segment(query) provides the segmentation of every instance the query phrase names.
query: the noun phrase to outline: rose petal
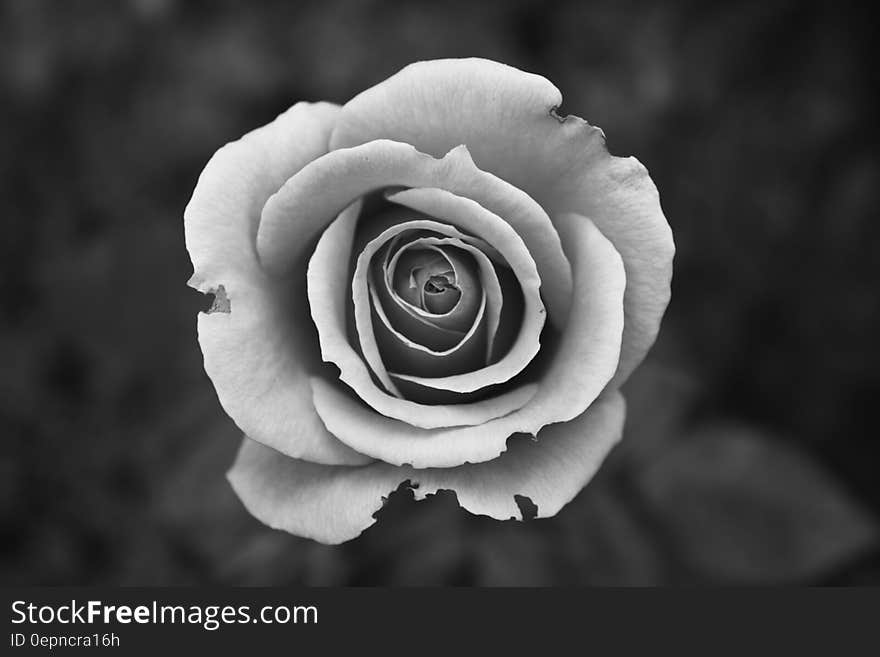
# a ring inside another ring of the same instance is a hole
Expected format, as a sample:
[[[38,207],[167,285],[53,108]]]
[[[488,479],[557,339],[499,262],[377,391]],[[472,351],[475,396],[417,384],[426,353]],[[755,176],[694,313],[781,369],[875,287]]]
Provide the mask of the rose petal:
[[[491,348],[491,341],[497,331],[502,307],[501,288],[492,263],[482,252],[461,240],[450,238],[423,237],[411,243],[418,246],[451,245],[473,257],[479,264],[479,284],[473,274],[458,279],[471,279],[464,294],[479,295],[480,303],[472,325],[459,343],[446,350],[440,351],[420,344],[398,331],[386,315],[376,287],[371,285],[374,319],[371,323],[381,358],[381,372],[374,372],[381,381],[389,375],[389,371],[416,375],[440,377],[474,370],[487,363]],[[362,350],[366,355],[366,349],[362,344]]]
[[[471,323],[465,332],[450,330],[431,323],[428,319],[411,312],[404,304],[398,303],[394,296],[389,294],[382,282],[376,283],[375,277],[371,275],[367,286],[376,312],[382,315],[386,324],[405,339],[435,352],[444,352],[455,349],[473,327],[484,300],[481,298]],[[364,318],[369,317],[368,305],[364,299]]]
[[[466,261],[464,254],[456,254],[455,249],[444,249],[435,242],[427,242],[428,236],[410,240],[395,250],[393,256],[387,260],[387,267],[382,257],[374,258],[372,271],[380,270],[381,275],[373,277],[395,302],[411,314],[433,326],[440,326],[454,331],[467,332],[472,326],[481,300],[482,292],[476,284],[475,263]],[[444,312],[436,312],[420,304],[430,303],[431,295],[425,293],[424,284],[432,274],[441,269],[448,269],[457,281],[456,287],[458,294],[455,304]],[[413,269],[421,254],[435,252],[434,266]]]
[[[203,170],[184,215],[186,243],[195,271],[188,284],[203,292],[215,292],[222,288],[227,298],[226,312],[200,313],[198,323],[199,339],[204,356],[205,369],[213,383],[224,410],[246,434],[290,456],[320,463],[359,464],[371,460],[351,450],[327,432],[311,405],[307,374],[297,354],[308,355],[312,348],[302,343],[301,327],[285,327],[290,309],[286,291],[280,290],[262,274],[256,255],[255,240],[260,212],[266,200],[281,184],[308,162],[326,152],[329,131],[340,109],[336,105],[299,103],[267,125],[218,150]]]
[[[424,377],[399,374],[395,376],[424,388],[430,388],[459,393],[467,393],[508,381],[526,367],[540,348],[540,335],[546,315],[539,293],[540,281],[535,264],[528,253],[523,242],[507,223],[472,201],[439,189],[419,188],[388,195],[389,200],[432,216],[446,218],[499,251],[516,275],[525,298],[523,317],[516,340],[510,350],[498,361],[466,373],[447,376]],[[403,223],[388,229],[369,243],[359,257],[352,284],[357,329],[364,358],[388,390],[397,390],[385,372],[374,335],[371,314],[366,291],[366,267],[375,252],[396,235],[406,230],[433,230],[468,242],[470,238],[453,227],[422,220]],[[367,384],[356,363],[352,362],[349,372],[344,370],[340,378],[353,387],[364,400],[373,405],[372,401],[363,397],[361,388]],[[350,353],[340,357],[352,360]]]
[[[476,275],[468,269],[462,275],[461,270],[465,268],[453,257],[459,287],[462,289],[462,294],[477,293],[477,278],[479,282],[479,289],[485,294],[487,309],[487,347],[486,362],[488,363],[495,337],[497,333],[504,301],[502,291],[497,272],[489,257],[482,250],[475,247],[458,239],[448,238],[425,237],[418,240],[413,244],[437,245],[442,246],[449,245],[466,252],[473,258],[473,263],[477,268]],[[449,250],[450,254],[454,256],[453,252]]]
[[[473,264],[468,257],[446,248],[410,241],[396,251],[388,269],[381,276],[387,283],[391,291],[416,312],[428,318],[441,318],[453,315],[462,315],[463,325],[460,330],[465,330],[472,324],[480,294],[473,291],[477,290]],[[445,285],[441,288],[430,292],[429,287],[436,287],[438,276]],[[461,283],[473,293],[465,296]],[[469,306],[466,313],[461,310],[463,305]]]
[[[474,151],[477,163],[494,166],[506,160],[516,160],[507,165],[531,169],[536,173],[541,163],[522,159],[524,145],[542,148],[535,130],[551,109],[561,104],[561,94],[553,84],[543,77],[486,59],[466,58],[416,62],[376,85],[362,92],[345,104],[331,136],[331,149],[347,148],[377,139],[391,139],[411,144],[423,152],[439,157],[458,144],[465,144]]]
[[[563,103],[560,91],[546,79],[487,59],[433,60],[413,64],[346,103],[330,140],[331,148],[346,148],[381,138],[407,142],[424,152],[439,156],[458,144],[466,144],[480,168],[490,171],[528,193],[553,216],[565,212],[576,212],[592,219],[622,256],[626,270],[625,325],[620,367],[611,386],[620,385],[643,358],[653,343],[669,299],[674,247],[671,231],[661,209],[658,193],[645,168],[634,157],[620,158],[609,155],[602,131],[573,116],[560,120],[553,111]]]
[[[571,420],[585,410],[597,398],[616,371],[623,327],[623,299],[625,276],[621,259],[611,244],[588,219],[574,214],[556,218],[565,233],[570,252],[575,284],[572,309],[558,349],[534,397],[517,411],[477,426],[425,430],[377,414],[343,394],[323,380],[313,380],[314,404],[329,431],[358,451],[396,465],[409,464],[417,468],[458,466],[466,462],[474,463],[493,459],[505,450],[508,436],[519,432],[536,434],[544,425]]]
[[[502,312],[492,346],[492,352],[489,357],[489,363],[500,359],[507,353],[517,337],[519,328],[521,324],[524,307],[524,296],[515,277],[508,267],[496,267],[503,300]]]
[[[516,340],[508,353],[500,360],[472,372],[444,377],[418,377],[407,375],[395,375],[400,379],[422,386],[462,393],[472,392],[491,385],[506,382],[524,369],[540,348],[540,335],[546,315],[539,291],[541,284],[536,265],[519,235],[502,219],[487,210],[474,201],[437,188],[414,188],[386,195],[389,200],[434,217],[443,218],[484,240],[498,250],[516,275],[525,300],[522,322]]]
[[[198,334],[204,357],[204,368],[214,384],[222,407],[241,429],[257,440],[290,456],[320,463],[355,465],[370,462],[370,458],[354,451],[329,434],[316,413],[310,398],[307,363],[312,358],[314,336],[310,327],[298,324],[286,291],[270,281],[247,287],[241,282],[230,297],[231,312],[199,313]],[[320,364],[314,362],[313,373]]]
[[[340,368],[340,378],[368,404],[382,415],[401,420],[411,426],[427,428],[482,424],[489,420],[506,414],[522,406],[534,393],[534,387],[525,386],[493,398],[470,403],[427,405],[397,398],[383,391],[375,384],[363,359],[352,347],[347,338],[345,300],[351,293],[348,267],[338,267],[338,254],[350,252],[354,240],[358,217],[357,203],[346,209],[322,234],[309,261],[307,279],[311,315],[318,332],[322,358]],[[374,343],[371,324],[366,324],[362,331],[364,344]],[[325,426],[329,416],[335,415],[332,401],[324,406]],[[338,395],[349,403],[358,404],[339,390]],[[467,240],[467,236],[457,232],[456,237]],[[410,222],[417,227],[424,222]],[[437,223],[424,221],[429,226]]]
[[[260,271],[255,249],[257,229],[264,204],[290,177],[311,161],[326,153],[329,134],[340,110],[339,106],[327,103],[298,103],[271,122],[220,148],[212,157],[203,170],[184,214],[185,241],[195,270],[189,285],[204,292],[214,292],[222,283],[227,291],[234,288],[237,279]]]
[[[246,438],[227,477],[250,514],[269,526],[325,543],[336,544],[352,539],[375,522],[374,516],[381,508],[387,495],[409,480],[416,498],[420,500],[441,490],[454,490],[461,506],[472,513],[499,519],[523,519],[514,495],[527,496],[537,507],[537,517],[551,517],[570,501],[590,480],[610,450],[620,438],[625,414],[625,404],[620,393],[612,392],[605,396],[584,413],[570,422],[545,428],[538,442],[522,439],[513,440],[507,452],[494,461],[448,469],[417,470],[380,463],[361,467],[323,466],[288,458]]]
[[[375,375],[392,394],[421,403],[440,403],[436,397],[430,396],[418,399],[410,395],[401,394],[398,387],[390,377],[397,376],[387,368],[397,371],[431,372],[440,377],[466,371],[485,357],[486,349],[486,296],[482,295],[475,322],[459,343],[445,351],[434,351],[411,340],[395,330],[384,312],[375,290],[371,289],[371,306],[377,321],[371,321],[371,342],[367,343],[370,355],[369,363]],[[468,401],[464,399],[452,399],[448,403]],[[362,349],[366,361],[368,352]]]
[[[452,227],[432,221],[433,230],[409,230],[401,232],[389,242],[392,248],[386,250],[384,259],[381,253],[374,257],[371,266],[371,280],[376,283],[372,288],[379,300],[382,308],[394,328],[414,341],[436,351],[450,350],[463,338],[465,333],[472,327],[475,315],[466,323],[457,317],[431,315],[410,305],[394,291],[390,278],[395,271],[396,265],[395,259],[402,249],[394,250],[403,239],[409,239],[409,235],[437,234],[446,235],[460,234]],[[481,240],[468,235],[467,248],[483,254],[492,248]],[[452,330],[457,326],[461,326],[463,331]]]
[[[306,248],[347,205],[367,192],[391,186],[420,187],[436,187],[473,200],[509,223],[525,243],[538,266],[538,272],[544,284],[544,299],[553,322],[563,327],[571,296],[571,273],[556,231],[544,210],[526,194],[499,178],[475,167],[466,147],[455,147],[440,160],[419,152],[410,145],[386,140],[378,140],[355,147],[333,151],[309,164],[291,178],[266,204],[263,210],[257,237],[257,248],[262,265],[276,277],[289,274],[292,259]]]
[[[389,347],[396,341],[401,347],[388,354],[416,365],[427,365],[432,355],[438,358],[448,357],[461,350],[465,356],[485,350],[485,295],[481,295],[481,301],[472,324],[465,334],[450,333],[447,326],[436,327],[424,317],[413,316],[402,307],[396,315],[397,305],[393,302],[385,304],[382,297],[383,286],[387,289],[387,279],[375,285],[368,285],[368,270],[382,247],[406,232],[429,230],[462,238],[466,237],[450,226],[426,220],[404,222],[389,228],[367,243],[357,259],[351,285],[356,330],[363,357],[373,373],[390,393],[398,397],[403,397],[389,376],[380,346],[380,342]],[[353,350],[336,343],[336,350],[325,352],[325,358],[329,358],[340,367],[340,379],[347,383],[368,403],[374,403],[362,393],[370,395],[372,391],[363,367],[355,360]],[[450,347],[438,347],[438,342],[445,342],[448,336],[460,335]],[[319,334],[332,331],[332,326],[319,325]],[[374,324],[374,313],[381,320]],[[424,352],[422,359],[418,351]],[[456,365],[448,362],[447,367]],[[402,320],[408,320],[403,327]],[[378,329],[379,339],[375,336]]]
[[[641,362],[655,341],[671,292],[672,265],[675,249],[671,230],[661,209],[658,192],[645,167],[634,157],[623,158],[611,156],[606,147],[604,133],[576,117],[567,117],[558,133],[559,154],[567,153],[575,164],[566,169],[558,168],[548,176],[549,166],[540,180],[533,180],[532,192],[555,217],[558,213],[573,212],[588,216],[613,243],[623,259],[627,278],[627,286],[624,300],[625,324],[619,369],[610,385],[616,387],[621,385]]]

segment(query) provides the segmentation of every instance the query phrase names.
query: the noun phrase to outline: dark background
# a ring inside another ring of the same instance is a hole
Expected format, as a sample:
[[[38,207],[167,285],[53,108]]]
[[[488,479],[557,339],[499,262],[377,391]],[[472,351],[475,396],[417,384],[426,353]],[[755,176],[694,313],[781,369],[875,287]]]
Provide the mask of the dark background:
[[[589,2],[382,2],[334,0],[315,2],[0,1],[0,9],[0,490],[0,584],[652,584],[735,583],[880,584],[880,451],[874,419],[880,396],[880,258],[877,69],[871,62],[875,23],[845,3],[766,2],[750,4]],[[392,496],[375,526],[345,546],[327,547],[265,528],[245,512],[223,478],[238,445],[238,431],[222,410],[201,365],[194,315],[211,302],[184,285],[192,271],[183,241],[182,213],[201,169],[214,150],[302,99],[342,102],[416,59],[470,55],[490,57],[548,77],[564,91],[564,108],[604,128],[614,154],[635,154],[651,170],[678,245],[672,298],[657,347],[626,387],[630,409],[625,438],[592,484],[554,519],[521,523],[492,521],[462,512],[448,492],[417,504],[403,491]]]

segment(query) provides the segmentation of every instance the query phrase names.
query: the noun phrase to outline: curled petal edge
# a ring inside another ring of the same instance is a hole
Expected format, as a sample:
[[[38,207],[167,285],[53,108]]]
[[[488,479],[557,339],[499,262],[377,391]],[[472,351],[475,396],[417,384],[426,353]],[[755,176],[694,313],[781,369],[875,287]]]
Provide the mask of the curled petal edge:
[[[475,166],[466,145],[457,146],[438,159],[420,152],[410,145],[388,140],[378,139],[355,147],[335,150],[315,160],[289,179],[282,188],[267,201],[261,216],[257,237],[257,249],[262,266],[271,276],[282,278],[289,274],[291,265],[307,246],[314,241],[345,207],[368,192],[393,186],[439,188],[473,201],[506,221],[522,239],[538,266],[538,272],[545,285],[544,298],[551,320],[564,327],[571,299],[571,271],[556,230],[543,208],[525,193],[498,177]]]
[[[322,357],[325,361],[334,363],[340,370],[340,377],[373,411],[413,427],[430,428],[479,425],[520,408],[534,393],[534,386],[524,385],[496,397],[471,403],[426,405],[398,398],[382,390],[373,382],[366,364],[347,340],[345,299],[350,290],[347,268],[337,266],[339,252],[350,253],[353,244],[358,215],[357,204],[351,204],[322,234],[309,262],[307,277],[308,295],[311,315],[318,332]],[[359,404],[338,390],[339,396],[350,404]],[[323,379],[315,378],[311,384],[320,386]],[[333,414],[325,407],[324,412]],[[328,418],[323,417],[325,426]]]

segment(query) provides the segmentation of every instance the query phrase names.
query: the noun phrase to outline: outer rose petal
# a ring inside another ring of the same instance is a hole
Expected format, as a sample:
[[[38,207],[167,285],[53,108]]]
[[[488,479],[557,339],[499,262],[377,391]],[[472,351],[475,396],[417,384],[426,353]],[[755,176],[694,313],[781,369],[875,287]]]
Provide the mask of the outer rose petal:
[[[220,148],[212,157],[203,170],[184,214],[186,244],[195,272],[188,284],[202,291],[214,291],[222,283],[228,292],[240,278],[247,277],[260,269],[255,248],[257,230],[262,210],[267,200],[295,173],[308,163],[326,153],[329,135],[340,110],[339,106],[328,103],[298,103],[271,122]]]
[[[314,412],[307,375],[295,354],[309,347],[299,345],[296,327],[284,327],[280,316],[289,310],[288,294],[279,290],[261,271],[256,255],[255,242],[260,213],[267,198],[305,164],[326,152],[328,135],[339,109],[336,105],[299,103],[270,123],[219,149],[205,167],[185,212],[185,236],[195,271],[188,284],[204,292],[216,292],[222,285],[229,303],[229,311],[199,314],[199,337],[207,373],[211,378],[223,407],[241,429],[254,438],[289,455],[320,463],[357,465],[371,460],[351,450],[328,433]]]
[[[322,380],[313,380],[314,401],[319,414],[332,434],[358,451],[396,465],[409,464],[417,468],[454,467],[466,462],[474,463],[494,459],[505,450],[508,436],[520,432],[536,434],[544,425],[569,421],[583,412],[600,394],[617,369],[623,325],[623,299],[625,277],[620,257],[609,242],[589,220],[578,215],[566,215],[556,218],[565,235],[574,274],[574,296],[568,322],[557,351],[534,396],[519,410],[477,426],[436,429],[421,429],[376,413],[342,393],[339,389]]]
[[[481,59],[427,61],[415,63],[346,103],[330,140],[331,148],[346,148],[381,138],[409,143],[424,152],[439,156],[458,144],[467,144],[478,167],[496,174],[536,199],[552,217],[563,212],[576,212],[592,219],[623,257],[627,278],[625,305],[626,322],[619,370],[611,386],[618,386],[641,361],[653,343],[669,298],[674,248],[671,232],[660,206],[658,194],[645,168],[634,158],[620,158],[609,155],[602,131],[573,116],[561,121],[553,111],[563,103],[561,93],[549,80],[499,63]]]
[[[246,439],[228,476],[233,487],[250,513],[269,526],[326,543],[336,544],[352,539],[375,522],[374,514],[382,507],[385,497],[408,479],[418,500],[442,490],[454,490],[461,506],[472,513],[500,519],[522,519],[514,495],[524,495],[537,505],[537,517],[552,517],[588,483],[609,451],[620,438],[625,414],[625,403],[619,392],[609,392],[584,413],[568,423],[550,426],[541,431],[538,443],[523,438],[512,442],[507,452],[492,462],[465,465],[458,468],[417,470],[377,463],[362,467],[324,466],[288,458],[258,443]]]
[[[675,249],[671,230],[662,212],[658,192],[645,167],[634,157],[622,158],[609,155],[602,131],[571,115],[565,119],[558,132],[558,152],[575,164],[565,167],[558,166],[548,177],[549,166],[542,179],[533,181],[531,191],[553,216],[566,212],[575,212],[590,217],[615,246],[623,259],[627,277],[627,287],[624,300],[625,324],[620,366],[610,386],[619,387],[641,362],[655,341],[663,315],[670,299],[673,257]]]

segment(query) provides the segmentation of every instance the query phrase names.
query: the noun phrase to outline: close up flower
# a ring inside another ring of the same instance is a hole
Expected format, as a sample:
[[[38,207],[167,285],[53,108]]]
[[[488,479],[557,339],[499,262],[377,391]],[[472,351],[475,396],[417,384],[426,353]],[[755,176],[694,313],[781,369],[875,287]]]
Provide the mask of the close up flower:
[[[522,518],[516,497],[530,498],[540,518],[554,515],[584,487],[621,435],[626,409],[619,388],[653,345],[669,297],[674,245],[654,184],[637,159],[610,156],[601,130],[576,117],[557,117],[562,95],[548,80],[492,61],[467,59],[417,62],[343,105],[299,103],[270,123],[221,148],[205,167],[185,213],[186,243],[195,269],[189,285],[216,296],[213,309],[198,316],[198,333],[206,370],[226,411],[246,436],[228,478],[248,510],[267,525],[326,543],[348,541],[370,526],[388,494],[407,481],[417,498],[451,489],[465,510],[499,519]]]

